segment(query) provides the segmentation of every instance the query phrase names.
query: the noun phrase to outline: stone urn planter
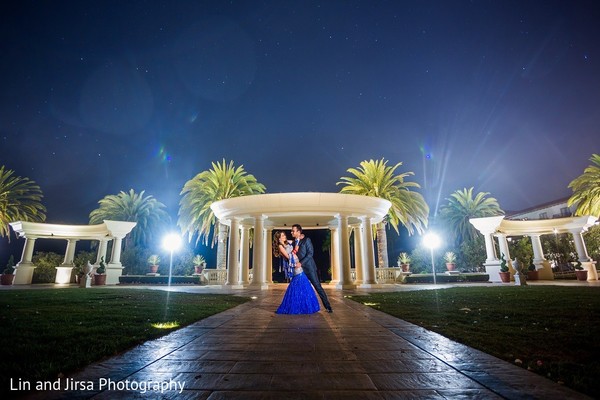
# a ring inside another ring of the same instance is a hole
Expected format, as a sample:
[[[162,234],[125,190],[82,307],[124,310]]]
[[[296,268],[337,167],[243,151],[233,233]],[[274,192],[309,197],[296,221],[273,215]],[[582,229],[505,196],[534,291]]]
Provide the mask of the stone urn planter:
[[[576,270],[575,273],[578,281],[587,281],[587,278],[588,272],[589,271],[581,269],[583,270]]]
[[[201,275],[206,266],[205,258],[202,255],[198,254],[193,258],[192,262],[194,265],[194,275]]]
[[[148,262],[150,274],[157,274],[158,268],[159,268],[160,258],[158,255],[154,254],[149,257],[147,261]]]
[[[15,274],[14,276],[15,269],[14,264],[13,257],[11,256],[6,267],[6,268],[0,276],[0,281],[1,285],[12,285],[14,280]]]
[[[536,271],[529,270],[528,272],[527,270],[527,280],[531,281],[534,280],[538,280],[539,278],[539,273],[536,269]]]
[[[401,252],[397,260],[398,264],[402,270],[402,272],[409,272],[411,258],[410,257],[407,252]]]
[[[95,286],[104,285],[106,285],[106,274],[96,274],[94,275],[93,276],[93,281]]]
[[[456,267],[455,260],[456,262],[456,256],[454,252],[449,251],[444,254],[444,258],[446,267],[448,271],[455,271]]]
[[[15,275],[11,273],[12,274],[10,274],[5,273],[0,276],[0,281],[1,285],[12,285],[14,280]]]

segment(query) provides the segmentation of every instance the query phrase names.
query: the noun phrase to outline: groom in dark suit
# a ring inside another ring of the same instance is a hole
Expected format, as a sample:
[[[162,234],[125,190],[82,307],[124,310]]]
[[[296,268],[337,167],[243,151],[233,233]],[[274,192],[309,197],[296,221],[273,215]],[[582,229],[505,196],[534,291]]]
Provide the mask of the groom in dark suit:
[[[305,274],[320,297],[324,307],[329,313],[333,312],[327,296],[319,281],[317,274],[317,268],[313,258],[314,250],[311,239],[302,234],[302,227],[298,224],[294,224],[291,229],[291,233],[295,240],[294,243],[294,247],[297,251],[296,254],[299,260],[297,265],[302,267]]]

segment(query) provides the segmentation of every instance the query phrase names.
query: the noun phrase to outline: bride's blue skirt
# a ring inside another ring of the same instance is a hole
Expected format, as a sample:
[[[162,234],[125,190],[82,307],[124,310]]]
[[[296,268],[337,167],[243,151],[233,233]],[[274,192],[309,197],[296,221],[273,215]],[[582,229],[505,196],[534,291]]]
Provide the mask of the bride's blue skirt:
[[[293,277],[293,278],[289,284],[281,304],[275,313],[280,314],[309,314],[317,312],[321,309],[317,297],[311,284],[311,283],[303,272]]]

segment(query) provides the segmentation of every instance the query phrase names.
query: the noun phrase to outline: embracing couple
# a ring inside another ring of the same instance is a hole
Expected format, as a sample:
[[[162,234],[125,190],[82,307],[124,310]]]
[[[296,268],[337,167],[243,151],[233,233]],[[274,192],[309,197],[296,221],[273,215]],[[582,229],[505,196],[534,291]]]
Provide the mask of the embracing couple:
[[[333,312],[327,296],[318,279],[317,268],[313,258],[314,249],[311,240],[302,233],[302,226],[294,224],[291,231],[294,240],[288,240],[284,231],[275,231],[273,238],[273,251],[275,256],[280,258],[290,282],[281,304],[276,313],[281,314],[310,314],[319,311],[320,307],[314,291],[318,293],[325,308],[329,313]]]

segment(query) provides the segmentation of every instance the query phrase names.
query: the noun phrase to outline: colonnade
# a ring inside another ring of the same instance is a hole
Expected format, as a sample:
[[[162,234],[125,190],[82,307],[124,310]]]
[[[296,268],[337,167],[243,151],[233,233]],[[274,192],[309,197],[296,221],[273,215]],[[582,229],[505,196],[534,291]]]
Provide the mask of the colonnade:
[[[589,256],[582,234],[590,227],[596,223],[597,219],[592,216],[560,218],[544,220],[535,220],[517,221],[505,220],[503,215],[494,217],[476,218],[470,220],[471,224],[484,236],[486,252],[486,260],[484,264],[486,271],[490,276],[490,281],[499,281],[500,258],[503,253],[513,275],[515,272],[509,250],[508,241],[511,236],[526,236],[530,238],[534,257],[533,262],[539,274],[540,279],[553,280],[554,276],[550,264],[544,255],[541,240],[542,235],[565,233],[572,235],[578,258],[582,265],[588,272],[588,281],[598,280],[598,274],[595,267],[595,263]],[[500,254],[497,254],[494,240],[497,240]]]
[[[242,288],[248,286],[266,289],[272,281],[272,239],[274,231],[289,229],[289,227],[274,227],[266,224],[269,218],[261,214],[250,218],[232,218],[229,222],[229,243],[227,257],[227,277],[226,284],[235,288]],[[360,222],[349,226],[349,216],[338,214],[333,217],[334,223],[327,227],[331,233],[332,284],[338,289],[346,289],[358,287],[371,287],[377,284],[375,270],[375,261],[371,219],[364,215],[359,218]],[[350,235],[354,230],[355,242],[354,263],[356,267],[356,280],[352,281],[351,270]],[[252,281],[249,280],[250,262],[249,264],[250,228],[254,231],[252,270]],[[310,237],[309,230],[305,228],[304,233]]]
[[[123,267],[120,259],[123,239],[136,226],[136,222],[114,221],[105,220],[102,224],[81,226],[49,224],[20,221],[14,222],[10,224],[17,236],[25,239],[21,260],[16,264],[14,284],[31,284],[35,266],[32,260],[35,246],[38,239],[66,240],[67,245],[63,262],[57,268],[55,283],[69,283],[74,266],[73,261],[75,256],[77,241],[82,240],[97,240],[99,244],[95,265],[98,266],[102,257],[107,261],[106,266],[107,284],[117,284],[122,273]],[[111,258],[107,259],[108,242],[112,242]]]

